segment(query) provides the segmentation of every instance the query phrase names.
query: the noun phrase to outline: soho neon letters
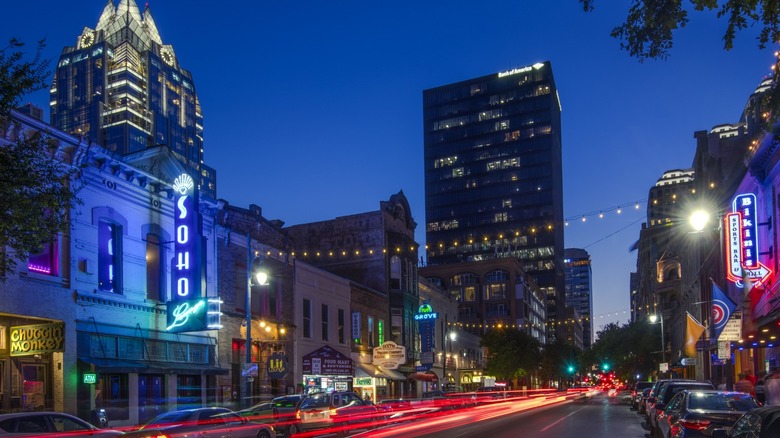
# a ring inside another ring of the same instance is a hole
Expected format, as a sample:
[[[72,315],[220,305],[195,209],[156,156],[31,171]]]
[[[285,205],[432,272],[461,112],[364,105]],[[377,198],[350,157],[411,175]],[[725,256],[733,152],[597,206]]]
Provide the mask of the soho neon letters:
[[[173,288],[171,300],[168,304],[167,330],[171,332],[181,332],[205,330],[209,324],[208,310],[210,306],[202,296],[199,277],[200,265],[198,248],[199,228],[197,205],[197,194],[193,178],[186,174],[182,174],[174,180],[173,189],[175,195],[174,204],[174,260],[172,268],[173,282]],[[215,328],[219,325],[217,321]]]

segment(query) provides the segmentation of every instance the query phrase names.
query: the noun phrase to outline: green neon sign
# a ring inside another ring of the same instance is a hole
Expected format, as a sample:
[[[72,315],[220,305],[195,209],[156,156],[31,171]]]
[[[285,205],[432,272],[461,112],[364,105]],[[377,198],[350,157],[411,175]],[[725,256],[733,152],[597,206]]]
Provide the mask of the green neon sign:
[[[96,384],[97,382],[97,375],[93,373],[84,373],[83,376],[83,383],[86,384]]]

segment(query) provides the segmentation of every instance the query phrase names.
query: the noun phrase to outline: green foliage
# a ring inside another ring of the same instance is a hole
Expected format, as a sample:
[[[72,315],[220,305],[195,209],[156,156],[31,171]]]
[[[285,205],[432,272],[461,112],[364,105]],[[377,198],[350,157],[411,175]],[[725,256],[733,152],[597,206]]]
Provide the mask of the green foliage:
[[[640,320],[620,326],[615,323],[610,323],[598,332],[596,341],[590,350],[586,352],[583,361],[591,367],[599,368],[605,371],[615,371],[616,376],[623,380],[631,380],[636,373],[646,375],[657,369],[657,364],[661,358],[659,351],[661,347],[660,328],[657,324],[651,324],[645,320]],[[608,365],[610,369],[604,369],[603,365]]]
[[[38,41],[37,49],[31,61],[24,61],[24,54],[22,50],[24,43],[12,38],[8,46],[0,51],[0,120],[8,116],[11,110],[18,106],[21,99],[24,95],[46,88],[49,61],[42,58],[42,51],[45,46],[45,40]]]
[[[513,329],[498,329],[487,332],[482,338],[481,345],[488,348],[488,367],[486,372],[495,376],[500,380],[507,380],[523,377],[538,366],[540,359],[540,343],[534,338],[519,330]]]
[[[725,51],[732,49],[737,32],[756,24],[762,25],[757,47],[764,49],[768,43],[779,41],[780,37],[780,0],[774,0],[689,0],[690,5],[685,5],[683,0],[633,0],[625,22],[611,30],[611,36],[620,40],[620,47],[641,62],[647,59],[666,59],[673,44],[673,32],[686,26],[689,21],[688,7],[698,12],[717,10],[718,18],[727,17],[727,27],[723,38]],[[586,12],[594,10],[595,0],[579,0]]]
[[[550,381],[564,379],[568,378],[580,362],[581,353],[579,349],[561,339],[557,339],[554,343],[545,345],[542,351],[541,369],[539,371],[540,378],[544,381]],[[568,371],[568,366],[572,366],[572,371]]]
[[[31,253],[38,251],[59,234],[68,231],[69,209],[78,202],[72,180],[78,170],[60,159],[57,142],[44,133],[11,129],[11,111],[18,103],[24,94],[42,89],[45,85],[47,62],[41,59],[42,41],[38,45],[33,61],[23,61],[22,44],[13,38],[7,48],[0,50],[0,133],[17,135],[8,144],[0,143],[0,247],[6,250],[0,252],[0,280],[4,280],[15,269],[17,261],[25,261]]]

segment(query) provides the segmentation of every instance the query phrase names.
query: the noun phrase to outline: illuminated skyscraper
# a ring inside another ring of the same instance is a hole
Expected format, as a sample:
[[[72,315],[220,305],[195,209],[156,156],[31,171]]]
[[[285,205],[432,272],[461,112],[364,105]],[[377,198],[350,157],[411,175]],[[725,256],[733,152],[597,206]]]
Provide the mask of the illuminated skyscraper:
[[[153,147],[164,146],[170,149],[178,159],[200,183],[200,191],[211,198],[216,198],[216,172],[203,164],[203,119],[191,72],[182,68],[172,46],[163,43],[148,6],[141,13],[134,0],[120,0],[118,6],[114,6],[114,0],[108,0],[95,28],[84,27],[74,46],[64,48],[58,62],[50,92],[51,125],[68,133],[81,136],[121,155],[128,155]]]
[[[524,269],[547,296],[547,318],[554,323],[563,313],[564,284],[563,263],[563,203],[560,105],[550,63],[545,62],[426,90],[423,99],[427,264],[434,265],[514,257],[520,260]],[[548,339],[553,340],[556,333],[548,333]]]
[[[583,347],[587,349],[592,345],[593,328],[592,319],[593,300],[592,295],[592,272],[590,256],[584,249],[574,248],[565,248],[565,300],[566,306],[575,309],[577,315],[581,320],[583,336]]]

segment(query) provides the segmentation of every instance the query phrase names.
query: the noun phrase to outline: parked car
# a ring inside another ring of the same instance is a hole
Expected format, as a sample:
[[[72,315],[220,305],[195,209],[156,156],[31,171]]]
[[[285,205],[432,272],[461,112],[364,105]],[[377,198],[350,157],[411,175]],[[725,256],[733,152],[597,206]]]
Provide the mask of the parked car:
[[[646,401],[649,397],[649,395],[652,390],[652,388],[647,388],[642,391],[642,393],[640,397],[639,396],[638,405],[638,413],[642,414],[646,414]]]
[[[251,421],[226,408],[197,408],[177,411],[173,411],[159,415],[137,430],[126,433],[124,437],[141,438],[156,438],[160,436],[197,436],[201,438],[217,437],[222,438],[228,436],[232,438],[276,438],[276,433],[269,425]]]
[[[237,412],[241,416],[256,422],[270,424],[277,433],[282,433],[289,436],[289,427],[294,423],[296,410],[297,406],[305,396],[301,394],[290,395],[277,397],[268,402],[263,402],[251,407]]]
[[[740,417],[730,430],[723,428],[713,430],[712,435],[713,438],[773,438],[780,437],[780,406],[768,406],[754,409],[744,414]]]
[[[649,414],[652,407],[655,403],[658,393],[664,384],[665,385],[671,379],[659,379],[654,383],[648,396],[644,399],[645,408],[643,412],[648,420],[649,424]]]
[[[76,436],[103,437],[114,437],[123,435],[123,431],[107,429],[100,429],[89,423],[79,418],[69,414],[57,412],[35,411],[37,412],[20,412],[0,415],[0,435],[11,434],[22,437],[37,437],[49,434],[55,434],[59,437]]]
[[[337,391],[309,394],[303,399],[296,410],[296,419],[290,426],[290,434],[322,429],[331,429],[332,434],[345,435],[350,429],[368,429],[373,428],[378,419],[378,410],[376,406],[364,400],[357,394],[353,392],[346,392]]]
[[[670,401],[664,410],[658,417],[657,422],[656,435],[662,438],[703,437],[710,437],[714,428],[729,430],[741,416],[752,409],[759,407],[758,401],[748,394],[730,391],[700,390],[684,390],[676,394]]]
[[[642,395],[644,389],[652,388],[654,382],[645,381],[641,381],[636,383],[632,389],[631,393],[631,397],[630,401],[632,409],[637,410],[639,409],[639,402]]]
[[[715,388],[711,383],[686,380],[671,380],[661,387],[657,397],[653,406],[649,407],[648,417],[649,417],[648,425],[652,435],[654,435],[659,415],[663,412],[670,400],[679,392],[685,390],[715,390]]]

